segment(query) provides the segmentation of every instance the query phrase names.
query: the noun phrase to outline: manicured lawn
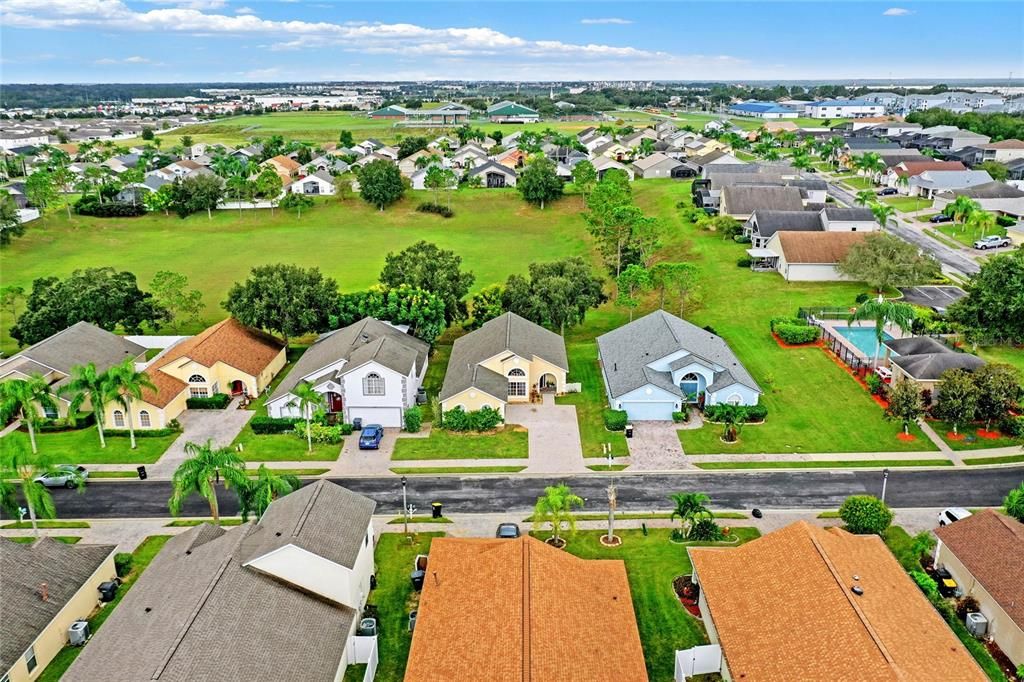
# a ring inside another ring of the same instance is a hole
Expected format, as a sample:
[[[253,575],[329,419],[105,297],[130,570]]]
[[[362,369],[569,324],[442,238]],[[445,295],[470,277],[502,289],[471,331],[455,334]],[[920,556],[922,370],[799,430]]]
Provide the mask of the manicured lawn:
[[[524,430],[516,430],[506,428],[491,434],[462,434],[436,429],[426,438],[398,438],[392,456],[392,461],[446,459],[511,459],[528,457],[528,433]]]
[[[943,233],[930,228],[924,228],[923,232],[928,236],[942,244],[952,249],[957,250],[961,248],[962,244]]]
[[[103,607],[89,619],[90,632],[94,633],[98,630],[127,593],[134,583],[171,537],[170,535],[156,535],[147,537],[133,553],[134,559],[132,571],[126,576],[113,601]],[[68,646],[61,650],[37,679],[37,682],[58,682],[68,668],[82,651],[84,647],[74,647]]]
[[[79,521],[39,519],[36,523],[38,528],[45,529],[90,528],[89,522]],[[31,529],[32,525],[30,521],[24,521],[22,522],[13,522],[0,526],[0,529]]]
[[[75,544],[81,541],[81,536],[48,536],[53,539],[68,544]],[[17,537],[8,537],[7,539],[19,544],[32,544],[37,538],[33,536],[19,536]]]
[[[571,383],[578,382],[582,384],[582,392],[561,396],[556,399],[557,404],[575,405],[584,457],[605,457],[602,448],[603,444],[611,443],[613,456],[628,456],[628,450],[623,432],[611,432],[605,428],[601,412],[607,407],[607,402],[603,379],[597,359],[597,347],[595,342],[568,343],[566,348],[569,362],[570,372],[567,380]]]
[[[53,457],[58,463],[77,464],[150,464],[157,461],[179,434],[155,437],[136,437],[137,449],[131,450],[129,437],[106,437],[107,447],[101,449],[95,425],[84,429],[52,433],[35,434],[39,451]],[[29,448],[29,438],[26,432],[17,431],[0,439],[0,451],[12,446],[16,440],[24,443],[25,447]]]
[[[708,643],[703,623],[690,615],[678,601],[673,590],[672,581],[675,577],[690,573],[692,568],[684,545],[673,544],[669,539],[671,529],[649,529],[646,537],[642,530],[624,529],[615,532],[624,542],[619,548],[604,548],[598,540],[604,531],[580,531],[569,540],[566,551],[585,559],[622,559],[626,565],[632,598],[648,672],[651,682],[672,682],[674,673],[674,651]],[[734,528],[733,532],[746,542],[759,536],[755,528]],[[537,537],[547,538],[549,534],[542,532]]]
[[[965,458],[964,463],[969,466],[976,465],[1004,464],[1024,462],[1024,453],[1017,455],[1000,456],[971,458]]]
[[[852,176],[843,179],[843,183],[857,190],[870,189],[875,189],[875,184],[870,179],[862,176]]]
[[[587,465],[587,469],[598,472],[605,471],[621,471],[627,468],[629,465],[619,464],[608,465],[606,464],[601,464],[599,465]]]
[[[938,232],[966,247],[973,248],[973,242],[984,236],[996,235],[1002,237],[1006,237],[1006,229],[998,226],[986,234],[957,223],[943,223],[934,227]]]
[[[204,523],[213,523],[212,517],[210,518],[186,519],[177,519],[165,524],[165,527],[191,527],[200,525]],[[240,517],[220,517],[220,526],[236,526],[241,525],[242,521]]]
[[[671,513],[667,512],[618,512],[614,515],[616,520],[651,520],[672,519]],[[578,521],[607,521],[607,513],[577,513],[572,516]],[[713,512],[713,517],[717,519],[744,519],[749,518],[745,513],[739,512]],[[532,515],[523,520],[531,523],[534,519]]]
[[[927,208],[932,205],[932,200],[920,197],[900,196],[888,196],[881,198],[882,202],[890,205],[902,212],[912,212],[921,210]]]
[[[247,409],[254,411],[257,416],[268,416],[266,405],[266,400],[274,391],[280,383],[290,372],[298,360],[307,349],[307,346],[297,345],[290,345],[286,353],[287,362],[270,384],[265,392],[261,393],[255,400],[251,401]]]
[[[326,468],[281,468],[267,467],[274,473],[278,475],[305,476],[319,476],[330,470]],[[251,476],[256,476],[258,472],[258,468],[247,468],[247,474]]]
[[[404,475],[457,474],[469,475],[482,474],[513,473],[517,473],[522,471],[527,468],[524,466],[485,466],[483,467],[393,467],[389,469],[393,474]]]
[[[445,517],[435,518],[432,516],[410,516],[408,520],[409,523],[438,523],[443,524],[452,523],[452,521]],[[388,525],[400,525],[405,523],[405,519],[400,516],[388,521]]]
[[[836,468],[906,467],[911,466],[927,467],[942,466],[953,466],[953,462],[947,459],[923,459],[919,460],[858,460],[836,461],[780,461],[708,462],[695,464],[699,468],[709,470],[738,469],[776,469],[823,468],[827,469]]]
[[[987,346],[978,348],[977,354],[985,360],[989,362],[1006,363],[1014,366],[1024,374],[1024,347],[1007,346]]]
[[[445,343],[439,342],[434,348],[429,360],[426,374],[423,381],[422,386],[428,397],[427,403],[420,406],[424,422],[433,421],[434,417],[430,404],[430,399],[437,396],[440,392],[448,364],[452,348],[452,342]]]
[[[101,478],[137,478],[138,476],[137,471],[90,471],[90,479]]]
[[[343,444],[322,444],[314,443],[312,452],[308,452],[306,439],[291,433],[257,435],[247,424],[232,444],[233,449],[240,444],[244,449],[239,453],[243,460],[250,462],[295,461],[334,461],[339,455]]]
[[[993,439],[980,437],[977,433],[977,429],[984,428],[983,424],[960,425],[959,433],[965,437],[960,440],[952,439],[947,435],[953,431],[952,425],[941,421],[934,421],[929,424],[954,451],[964,451],[1008,447],[1021,444],[1021,439],[1002,437]]]

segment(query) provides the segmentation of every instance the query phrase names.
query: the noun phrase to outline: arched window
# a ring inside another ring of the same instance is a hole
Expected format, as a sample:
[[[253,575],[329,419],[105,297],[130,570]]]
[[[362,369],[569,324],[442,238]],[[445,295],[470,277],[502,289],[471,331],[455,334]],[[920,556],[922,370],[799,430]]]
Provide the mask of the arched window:
[[[140,427],[147,428],[151,426],[151,421],[149,412],[145,410],[141,410],[139,414]]]
[[[700,381],[698,375],[692,372],[683,376],[680,381],[679,386],[680,390],[684,393],[688,402],[695,402],[697,399],[697,395],[699,392]]]
[[[385,383],[383,378],[377,373],[370,373],[364,378],[363,387],[365,396],[383,396],[385,393]]]
[[[201,375],[197,374],[193,374],[188,378],[188,383],[206,383],[207,381],[205,377]]]
[[[121,410],[115,410],[113,413],[113,420],[115,428],[124,428],[125,425],[124,414]]]
[[[527,383],[525,379],[526,375],[525,371],[519,368],[513,368],[508,373],[508,396],[527,396]]]
[[[492,407],[490,404],[486,403],[485,403],[480,406],[480,409],[492,409]]]
[[[740,405],[742,402],[742,398],[738,393],[733,393],[727,398],[726,402],[731,405]]]

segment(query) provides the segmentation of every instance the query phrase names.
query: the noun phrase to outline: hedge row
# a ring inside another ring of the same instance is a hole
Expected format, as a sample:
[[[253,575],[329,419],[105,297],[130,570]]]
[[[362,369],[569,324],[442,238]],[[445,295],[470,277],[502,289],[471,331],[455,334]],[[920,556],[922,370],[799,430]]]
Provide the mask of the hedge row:
[[[504,419],[498,411],[493,408],[485,407],[475,411],[466,412],[460,406],[443,413],[442,427],[449,430],[459,432],[475,431],[480,432],[494,429],[503,423]]]
[[[144,215],[146,211],[145,205],[138,203],[134,204],[121,202],[111,202],[101,203],[94,197],[84,197],[74,204],[76,213],[83,215],[97,217],[135,217]]]
[[[715,405],[709,405],[704,408],[704,416],[708,421],[715,422],[720,422],[724,421],[727,414],[735,410],[741,413],[745,422],[759,422],[764,421],[767,416],[768,412],[767,408],[760,404],[752,406],[737,406],[729,404],[717,404]]]
[[[605,409],[603,412],[603,417],[606,428],[611,431],[623,431],[628,421],[628,415],[626,411],[622,410],[617,410]]]
[[[135,429],[134,434],[136,438],[148,438],[163,437],[180,433],[180,428],[172,427],[157,429]],[[130,437],[131,433],[128,429],[116,429],[112,430],[104,430],[104,437]]]
[[[815,326],[787,324],[784,323],[776,325],[774,330],[777,336],[786,343],[795,345],[800,344],[812,343],[820,338],[821,329]]]
[[[37,432],[42,433],[61,432],[86,428],[95,424],[95,414],[91,412],[87,413],[82,413],[77,416],[73,424],[68,420],[63,418],[55,419],[47,419],[40,422],[36,427]]]
[[[260,435],[276,434],[292,432],[297,424],[303,420],[296,418],[276,418],[265,416],[255,416],[250,420],[249,425],[253,432]]]
[[[454,211],[443,205],[434,203],[423,203],[419,205],[416,210],[419,212],[438,214],[445,218],[450,218],[454,216]]]
[[[187,399],[186,404],[189,409],[225,409],[231,401],[231,396],[223,393],[218,393],[208,397],[193,397]]]

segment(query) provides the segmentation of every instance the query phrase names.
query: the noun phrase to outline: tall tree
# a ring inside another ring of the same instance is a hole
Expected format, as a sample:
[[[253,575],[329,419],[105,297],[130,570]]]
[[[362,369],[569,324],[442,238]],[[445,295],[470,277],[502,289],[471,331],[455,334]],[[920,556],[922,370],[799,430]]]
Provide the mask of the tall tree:
[[[148,374],[137,369],[133,360],[128,358],[124,363],[115,366],[108,370],[110,393],[115,396],[115,400],[125,408],[127,423],[129,431],[131,449],[136,449],[137,445],[134,428],[133,407],[133,401],[142,399],[144,389],[157,390]]]
[[[19,416],[28,429],[32,453],[39,454],[35,435],[35,428],[41,418],[40,409],[56,411],[56,405],[53,400],[50,386],[42,376],[36,374],[24,379],[11,379],[0,383],[0,421],[5,422],[12,417]]]
[[[51,173],[44,170],[38,170],[29,175],[25,182],[25,194],[28,202],[39,210],[41,214],[45,213],[46,208],[58,198],[57,186]]]
[[[197,323],[201,312],[205,305],[202,300],[202,293],[196,289],[188,289],[188,278],[184,274],[161,270],[155,274],[149,286],[155,301],[168,311],[167,321],[176,332],[180,327],[178,322],[191,323]]]
[[[910,424],[914,423],[924,415],[924,406],[920,390],[916,382],[911,380],[896,381],[889,386],[887,394],[888,404],[885,414],[886,418],[901,422],[904,433],[908,435]]]
[[[7,192],[3,192],[0,196],[0,246],[9,244],[15,237],[19,237],[23,235],[26,229],[24,223],[22,223],[14,198]]]
[[[592,162],[588,160],[582,160],[575,165],[572,170],[572,178],[574,185],[581,195],[586,206],[589,194],[593,191],[598,179],[596,170]]]
[[[389,252],[385,258],[385,264],[380,276],[380,281],[385,287],[394,288],[404,285],[433,293],[444,301],[446,323],[466,319],[466,306],[463,300],[475,280],[473,273],[461,271],[462,258],[452,251],[440,249],[437,245],[422,240],[397,253]]]
[[[870,189],[865,189],[857,192],[855,199],[856,204],[867,207],[876,202],[876,195],[874,191]]]
[[[350,325],[366,317],[371,317],[392,323],[409,325],[411,334],[433,345],[445,328],[445,305],[442,299],[434,293],[404,285],[392,288],[377,285],[367,290],[344,294],[339,299],[337,316],[332,318],[330,325],[333,328]]]
[[[552,535],[550,539],[557,547],[565,543],[561,535],[563,527],[568,527],[569,533],[574,533],[576,528],[576,520],[572,509],[584,507],[584,500],[577,495],[564,483],[545,487],[544,494],[537,499],[533,513],[535,527],[545,523],[550,523]]]
[[[447,179],[443,168],[434,164],[426,171],[424,179],[424,186],[433,192],[434,198],[434,203],[438,204],[438,192],[445,187]]]
[[[976,414],[978,403],[978,390],[970,373],[959,369],[951,369],[944,372],[939,376],[941,382],[937,402],[933,409],[934,414],[952,425],[954,434],[958,434],[960,426],[973,420]]]
[[[46,487],[35,483],[35,478],[49,471],[53,463],[49,456],[27,451],[22,440],[9,437],[3,439],[3,446],[0,450],[0,471],[10,472],[17,481],[25,501],[34,535],[39,537],[38,518],[51,519],[56,516],[56,509],[52,496]],[[6,506],[10,504],[10,493],[8,488]]]
[[[711,499],[704,493],[690,493],[678,492],[669,496],[675,506],[671,514],[670,519],[680,518],[681,526],[682,537],[687,539],[696,519],[703,516],[711,517],[711,513],[707,506]]]
[[[290,391],[295,397],[289,404],[297,407],[305,421],[308,452],[312,452],[312,432],[311,425],[313,418],[321,412],[326,404],[324,395],[316,391],[310,382],[301,382]]]
[[[634,223],[644,215],[633,203],[629,187],[607,177],[597,184],[588,201],[589,210],[584,216],[588,224],[588,229],[598,242],[606,260],[612,268],[616,277],[620,274],[623,264],[623,253],[632,238]]]
[[[952,305],[948,312],[950,319],[961,325],[976,337],[983,338],[990,342],[1024,344],[1024,249],[1017,249],[1009,253],[993,256],[982,263],[980,271],[966,287],[969,294]]]
[[[966,222],[970,215],[977,211],[981,210],[980,204],[970,197],[962,195],[958,196],[943,209],[943,213],[951,217],[957,222],[962,224]]]
[[[876,202],[871,205],[870,209],[876,221],[884,228],[888,225],[889,221],[893,219],[896,213],[896,209],[892,206],[888,204],[880,203]]]
[[[254,190],[257,195],[267,200],[270,204],[272,216],[276,204],[283,190],[283,183],[280,175],[270,168],[264,168],[257,177],[254,182]]]
[[[360,196],[368,203],[377,206],[382,212],[386,206],[396,202],[402,198],[405,190],[403,179],[397,166],[388,160],[379,159],[365,164],[359,173]]]
[[[1020,372],[1011,365],[1003,363],[989,363],[974,371],[973,379],[978,391],[976,418],[986,421],[986,430],[990,430],[992,423],[1004,417],[1017,404],[1022,392]]]
[[[519,173],[516,183],[516,188],[527,202],[537,205],[543,210],[547,202],[553,201],[561,197],[563,193],[563,183],[557,174],[554,162],[542,156],[538,156],[529,160],[525,168]]]
[[[8,285],[0,288],[0,309],[7,315],[7,319],[14,320],[18,315],[18,309],[24,302],[26,298],[25,292],[23,287],[14,285]]]
[[[330,318],[338,313],[338,291],[336,281],[332,278],[325,278],[317,267],[307,269],[281,263],[254,267],[245,282],[233,284],[222,306],[233,316],[244,324],[278,333],[287,345],[290,338],[304,334],[325,331],[329,328]]]
[[[348,130],[341,130],[339,136],[339,146],[346,149],[350,148],[354,146],[354,140],[352,132]]]
[[[933,257],[921,255],[917,247],[893,235],[882,232],[868,233],[864,240],[851,246],[846,256],[837,266],[838,271],[854,280],[865,282],[876,291],[881,292],[890,287],[919,285],[933,278],[940,270],[938,262]]]
[[[1007,514],[1021,522],[1024,523],[1024,481],[1017,487],[1010,490],[1004,500],[1004,506]]]
[[[895,326],[905,333],[909,333],[916,315],[914,307],[910,304],[885,299],[881,294],[875,299],[870,299],[859,305],[848,317],[848,322],[852,324],[857,321],[868,320],[875,322],[876,345],[873,362],[873,366],[877,367],[881,348],[885,335],[886,326]]]
[[[617,303],[629,309],[630,321],[632,321],[634,310],[639,304],[638,293],[649,290],[652,286],[652,280],[650,271],[640,265],[632,264],[625,268],[615,281],[618,292]]]
[[[71,402],[68,411],[69,419],[73,419],[85,403],[89,402],[95,418],[101,449],[106,447],[103,419],[105,404],[114,397],[111,376],[106,372],[98,372],[94,363],[89,363],[72,367],[71,377],[66,389],[67,394],[71,396]]]
[[[230,448],[214,448],[210,439],[203,444],[189,442],[185,444],[184,448],[188,458],[178,466],[172,477],[172,494],[168,504],[172,516],[178,516],[185,501],[194,492],[207,499],[214,525],[220,525],[219,504],[217,498],[217,481],[223,477],[225,488],[243,489],[249,482],[246,476],[244,461]]]
[[[662,262],[654,265],[651,269],[652,284],[659,293],[659,308],[665,308],[666,295],[673,295],[678,298],[679,306],[679,317],[683,316],[684,308],[689,292],[696,282],[698,271],[696,267],[689,263],[678,263]]]
[[[308,209],[314,207],[314,202],[313,198],[301,193],[293,193],[289,192],[280,200],[279,205],[282,209],[286,210],[295,208],[298,218],[301,219],[301,213],[304,208]]]
[[[256,476],[246,481],[245,485],[237,489],[240,505],[240,512],[243,523],[248,521],[248,517],[251,512],[258,520],[273,501],[290,493],[301,487],[301,482],[296,476],[287,474],[278,474],[273,470],[267,468],[265,464],[260,464]]]
[[[223,199],[225,188],[224,181],[216,175],[210,174],[201,174],[176,180],[171,185],[172,208],[183,218],[200,211],[207,211],[208,219],[212,219],[212,212]]]
[[[513,274],[507,280],[502,298],[503,308],[541,325],[558,330],[564,336],[565,328],[584,322],[586,311],[596,307],[606,300],[602,290],[602,281],[594,275],[589,265],[580,256],[547,263],[532,263],[529,267],[529,279]]]
[[[471,320],[464,324],[464,328],[474,329],[486,322],[499,316],[505,312],[502,301],[505,289],[502,285],[489,285],[473,295],[470,301]]]

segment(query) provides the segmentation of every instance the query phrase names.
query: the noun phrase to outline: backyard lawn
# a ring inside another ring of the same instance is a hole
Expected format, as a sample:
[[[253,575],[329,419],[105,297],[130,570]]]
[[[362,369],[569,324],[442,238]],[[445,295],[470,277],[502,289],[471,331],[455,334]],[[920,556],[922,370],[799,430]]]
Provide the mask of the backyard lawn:
[[[52,433],[36,434],[37,445],[39,452],[53,458],[56,464],[150,464],[157,461],[167,448],[181,434],[153,437],[141,437],[137,434],[137,449],[131,450],[129,437],[106,437],[107,447],[101,449],[96,428],[92,426],[84,429]],[[30,448],[27,432],[16,431],[0,439],[0,452],[14,446],[16,442],[22,443],[25,448]]]
[[[462,434],[435,428],[427,438],[401,437],[397,439],[392,457],[392,461],[444,459],[511,459],[528,457],[528,435],[525,429],[507,427],[502,430],[489,434]]]
[[[973,243],[982,237],[994,235],[1002,237],[1006,237],[1006,229],[1002,227],[997,226],[986,235],[981,232],[958,223],[944,223],[936,225],[935,229],[942,234],[969,248],[973,248]]]
[[[931,206],[933,200],[920,197],[900,196],[888,196],[880,199],[885,203],[890,205],[902,212],[912,212],[922,210]]]
[[[598,365],[596,344],[592,341],[567,344],[567,352],[570,369],[568,381],[582,383],[581,393],[569,394],[557,398],[557,404],[574,405],[576,409],[584,457],[604,457],[602,450],[603,444],[610,443],[616,458],[629,455],[623,432],[614,432],[606,430],[601,413],[607,406],[607,402],[603,379]]]

